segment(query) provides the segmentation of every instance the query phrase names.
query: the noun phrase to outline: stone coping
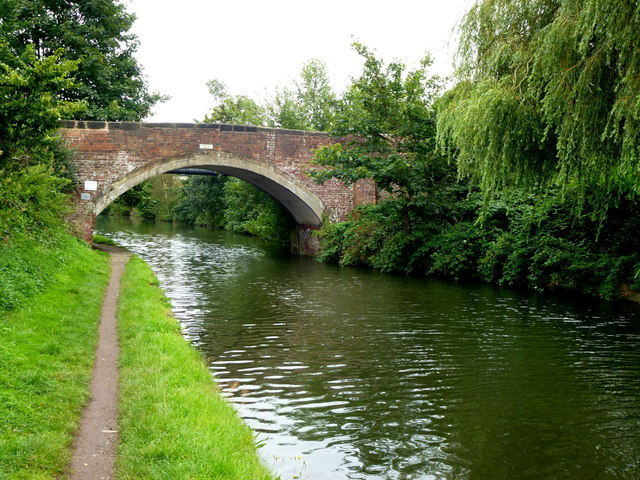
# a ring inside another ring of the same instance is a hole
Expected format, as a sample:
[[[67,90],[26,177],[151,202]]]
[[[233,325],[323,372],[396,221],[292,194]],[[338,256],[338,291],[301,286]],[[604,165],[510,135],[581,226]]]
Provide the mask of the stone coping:
[[[280,134],[329,137],[328,133],[298,130],[250,126],[246,125],[206,123],[163,123],[127,122],[96,121],[66,120],[61,122],[63,128],[71,129],[116,130],[161,129],[159,128],[172,129],[193,129],[214,130],[230,132],[257,133],[255,132],[267,133],[272,132]]]

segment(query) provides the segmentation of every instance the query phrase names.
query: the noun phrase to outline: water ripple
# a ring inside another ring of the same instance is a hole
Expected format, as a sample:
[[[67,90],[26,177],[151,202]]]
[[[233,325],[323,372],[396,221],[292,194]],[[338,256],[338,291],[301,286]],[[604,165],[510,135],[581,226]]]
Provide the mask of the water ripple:
[[[323,265],[305,258],[287,256],[259,241],[222,233],[166,227],[150,227],[101,223],[99,231],[135,251],[153,266],[187,337],[202,351],[222,391],[263,441],[262,456],[283,479],[306,478],[317,480],[548,478],[634,478],[640,468],[640,325],[637,309],[623,313],[607,306],[517,293],[478,285],[464,286]]]

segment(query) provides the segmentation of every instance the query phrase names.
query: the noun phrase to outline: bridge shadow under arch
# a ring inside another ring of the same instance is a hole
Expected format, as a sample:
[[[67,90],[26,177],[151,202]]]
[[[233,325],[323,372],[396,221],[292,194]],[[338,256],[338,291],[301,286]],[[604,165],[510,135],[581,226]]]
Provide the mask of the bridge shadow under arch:
[[[317,195],[296,178],[276,166],[238,155],[217,151],[165,158],[150,162],[127,173],[114,181],[94,199],[96,216],[118,197],[141,182],[161,174],[183,169],[192,169],[205,170],[239,178],[266,192],[278,201],[287,210],[298,225],[314,227],[321,226],[326,207]]]

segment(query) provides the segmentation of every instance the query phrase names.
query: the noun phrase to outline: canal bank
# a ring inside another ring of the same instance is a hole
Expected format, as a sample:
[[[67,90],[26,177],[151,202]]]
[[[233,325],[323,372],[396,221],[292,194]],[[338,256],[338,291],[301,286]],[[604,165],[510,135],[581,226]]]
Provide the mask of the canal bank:
[[[117,431],[120,435],[115,479],[219,478],[240,480],[273,478],[257,457],[254,436],[232,407],[223,400],[199,354],[185,341],[151,270],[138,258],[127,264],[119,310],[121,354],[119,423],[93,432],[99,436]],[[39,293],[25,299],[19,307],[0,314],[0,479],[50,480],[65,478],[69,470],[72,443],[80,421],[80,415],[89,398],[89,383],[96,354],[96,341],[101,307],[109,273],[108,256],[72,239],[67,262]],[[52,251],[32,254],[44,263]]]
[[[222,398],[200,354],[185,341],[170,306],[149,266],[135,256],[127,265],[123,279],[118,313],[121,348],[120,371],[120,442],[116,468],[118,480],[170,480],[181,479],[268,480],[273,477],[260,461],[257,455],[254,435],[229,403]]]

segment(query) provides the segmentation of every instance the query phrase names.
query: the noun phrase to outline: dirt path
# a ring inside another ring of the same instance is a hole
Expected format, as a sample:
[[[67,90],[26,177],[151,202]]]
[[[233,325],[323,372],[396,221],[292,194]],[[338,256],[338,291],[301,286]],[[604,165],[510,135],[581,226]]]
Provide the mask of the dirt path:
[[[115,461],[118,442],[118,367],[119,349],[116,314],[120,288],[120,281],[130,253],[120,248],[100,245],[100,249],[111,253],[111,276],[103,302],[95,364],[90,390],[91,397],[82,417],[79,430],[73,446],[69,480],[111,480],[115,478]]]

